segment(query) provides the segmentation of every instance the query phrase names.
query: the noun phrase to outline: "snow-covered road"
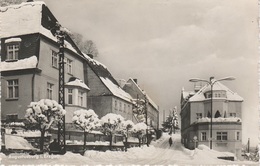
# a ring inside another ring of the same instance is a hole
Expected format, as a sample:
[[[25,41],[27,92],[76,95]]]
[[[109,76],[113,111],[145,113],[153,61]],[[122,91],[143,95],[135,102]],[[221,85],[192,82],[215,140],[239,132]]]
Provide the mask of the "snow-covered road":
[[[155,142],[152,142],[149,147],[144,146],[140,148],[139,147],[131,148],[126,152],[118,151],[108,151],[104,152],[92,151],[86,151],[85,155],[83,156],[69,152],[62,156],[58,155],[43,155],[31,156],[23,154],[14,154],[10,156],[5,156],[1,153],[2,164],[6,165],[13,164],[35,164],[33,165],[41,164],[45,164],[52,165],[56,164],[71,165],[109,165],[147,165],[174,165],[172,164],[181,165],[258,165],[258,163],[246,161],[233,161],[221,160],[216,157],[226,155],[231,155],[233,154],[220,152],[208,149],[209,148],[205,146],[201,146],[195,150],[189,150],[183,147],[180,141],[180,134],[172,134],[173,143],[170,148],[168,141],[170,136],[165,133],[160,139]]]

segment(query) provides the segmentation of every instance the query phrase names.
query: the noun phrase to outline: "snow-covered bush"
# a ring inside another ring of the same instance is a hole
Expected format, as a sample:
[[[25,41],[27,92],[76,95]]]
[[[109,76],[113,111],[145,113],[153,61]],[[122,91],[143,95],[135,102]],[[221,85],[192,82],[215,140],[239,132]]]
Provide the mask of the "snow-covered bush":
[[[135,126],[134,124],[132,131],[135,135],[135,137],[137,137],[139,141],[139,147],[141,144],[141,140],[146,133],[147,127],[148,126],[144,123],[143,122],[139,123],[138,122]]]
[[[107,114],[101,118],[101,124],[103,129],[103,133],[110,136],[110,148],[111,150],[112,142],[112,138],[114,133],[119,132],[122,130],[122,123],[124,120],[124,118],[120,115],[112,113],[109,113]]]
[[[25,117],[26,121],[25,125],[28,127],[29,126],[33,126],[37,129],[41,131],[41,136],[40,149],[43,150],[43,142],[45,131],[48,130],[53,123],[64,123],[62,122],[62,118],[66,113],[66,112],[60,104],[59,104],[54,100],[47,99],[43,99],[37,102],[31,102],[28,109],[26,111]]]
[[[83,130],[88,133],[89,132],[94,129],[101,126],[100,121],[98,118],[98,115],[92,109],[86,110],[83,109],[75,111],[73,115],[72,122],[82,129]]]
[[[93,130],[93,129],[97,128],[101,126],[100,121],[98,118],[98,115],[92,109],[86,110],[82,109],[74,112],[72,120],[73,123],[84,131],[84,150],[86,146],[86,134]]]

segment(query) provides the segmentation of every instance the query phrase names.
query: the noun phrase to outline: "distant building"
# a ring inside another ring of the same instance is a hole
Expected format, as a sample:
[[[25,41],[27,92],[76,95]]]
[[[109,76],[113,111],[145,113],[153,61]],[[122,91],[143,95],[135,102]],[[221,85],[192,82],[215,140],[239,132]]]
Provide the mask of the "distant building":
[[[153,127],[156,129],[158,129],[159,125],[159,106],[150,98],[148,94],[146,94],[144,90],[141,89],[137,83],[137,79],[134,79],[130,78],[126,83],[123,88],[123,89],[131,95],[133,99],[140,99],[145,100],[145,98],[146,98],[148,102],[147,107],[148,125]],[[139,122],[139,121],[138,117],[134,114],[133,115],[133,121],[135,121]]]
[[[228,151],[234,153],[239,157],[241,153],[242,143],[242,119],[241,121],[242,113],[242,106],[243,98],[219,82],[216,82],[213,87],[213,94],[211,94],[211,86],[208,84],[202,87],[198,87],[196,86],[194,91],[186,91],[182,90],[181,97],[181,134],[182,142],[184,146],[190,149],[194,149],[198,145],[202,144],[210,147],[210,128],[211,106],[211,97],[213,97],[213,109],[212,114],[213,118],[212,133],[212,149],[220,151]]]

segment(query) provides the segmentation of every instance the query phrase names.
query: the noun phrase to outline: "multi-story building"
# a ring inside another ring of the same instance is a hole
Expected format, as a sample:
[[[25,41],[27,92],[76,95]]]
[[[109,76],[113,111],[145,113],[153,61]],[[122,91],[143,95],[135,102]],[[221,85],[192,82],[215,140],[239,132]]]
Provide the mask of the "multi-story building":
[[[127,119],[132,120],[132,97],[119,86],[119,85],[108,70],[106,66],[90,57],[86,56],[87,60],[87,65],[84,66],[84,72],[87,73],[87,78],[86,80],[91,90],[88,94],[88,108],[92,109],[101,117],[107,114],[108,113],[113,113],[122,115],[123,117]]]
[[[212,95],[211,92],[211,84],[206,84],[205,86],[197,88],[199,87],[195,86],[195,91],[186,91],[182,90],[181,97],[181,134],[182,142],[186,148],[192,149],[196,146],[202,144],[210,147],[210,141],[212,144],[212,149],[220,151],[228,151],[234,153],[239,156],[241,152],[242,140],[242,119],[241,121],[242,113],[242,106],[243,98],[238,95],[239,94],[233,92],[223,84],[219,82],[215,82],[212,89]],[[211,115],[212,117],[212,131],[211,128]],[[211,113],[211,104],[213,104],[212,107],[212,116]],[[211,136],[210,132],[212,132],[212,139]]]
[[[2,110],[1,115],[3,120],[10,118],[15,119],[23,119],[28,104],[32,101],[38,101],[44,98],[53,99],[58,101],[58,89],[59,45],[53,31],[57,22],[57,20],[43,2],[29,2],[18,5],[14,5],[6,7],[2,7],[0,13],[2,22],[0,35],[1,41],[1,61],[0,68],[2,77],[1,78],[2,86],[1,84],[2,93],[1,104]],[[65,66],[66,97],[66,109],[68,113],[66,117],[66,121],[70,121],[74,109],[86,108],[87,104],[87,93],[89,89],[85,83],[85,74],[83,68],[86,62],[85,58],[81,52],[68,35],[65,37],[65,45],[64,54],[66,63]]]
[[[59,44],[54,34],[56,25],[58,21],[43,2],[27,2],[19,5],[14,5],[0,8],[1,22],[2,22],[0,34],[1,42],[1,62],[0,66],[1,76],[1,86],[2,96],[1,100],[2,116],[2,120],[8,120],[23,119],[27,106],[32,101],[38,101],[46,98],[58,101],[59,54]],[[133,120],[132,110],[133,106],[131,95],[124,91],[119,85],[105,66],[96,60],[90,55],[83,54],[67,34],[66,35],[64,52],[65,60],[65,96],[66,122],[70,123],[72,118],[73,112],[78,109],[92,109],[101,117],[109,113],[113,113],[120,114],[127,119]]]
[[[146,100],[148,101],[147,107],[148,125],[154,127],[152,128],[158,129],[159,125],[159,106],[157,106],[155,102],[150,98],[148,94],[146,94],[144,90],[143,91],[137,83],[137,79],[135,79],[129,78],[129,79],[124,86],[123,89],[131,95],[133,99]],[[139,121],[137,117],[133,113],[133,121]]]

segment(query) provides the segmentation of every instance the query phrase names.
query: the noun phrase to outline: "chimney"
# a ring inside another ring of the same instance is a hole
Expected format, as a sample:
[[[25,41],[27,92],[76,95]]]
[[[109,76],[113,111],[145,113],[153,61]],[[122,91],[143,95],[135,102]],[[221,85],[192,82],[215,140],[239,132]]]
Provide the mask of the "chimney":
[[[137,79],[133,79],[136,84],[137,84]]]
[[[91,54],[87,54],[92,60],[94,56]]]

